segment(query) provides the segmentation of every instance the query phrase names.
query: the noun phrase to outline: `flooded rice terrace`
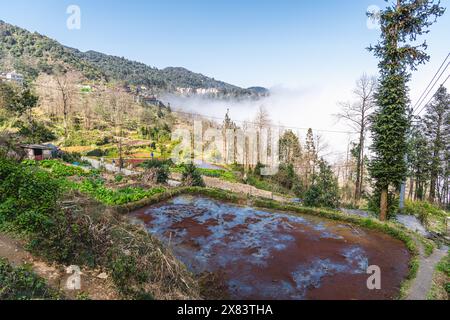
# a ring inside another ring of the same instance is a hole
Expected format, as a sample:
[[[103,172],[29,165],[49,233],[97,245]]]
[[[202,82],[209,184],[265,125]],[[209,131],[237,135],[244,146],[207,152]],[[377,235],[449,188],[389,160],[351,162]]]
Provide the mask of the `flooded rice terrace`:
[[[167,202],[139,210],[132,214],[133,219],[145,224],[148,231],[156,236],[171,247],[177,257],[186,264],[191,271],[197,274],[208,272],[217,273],[224,282],[227,291],[224,296],[234,299],[392,299],[398,294],[401,283],[408,271],[409,253],[402,242],[382,233],[364,229],[342,223],[307,215],[292,215],[230,204],[202,197],[190,196],[179,196]],[[367,290],[367,280],[369,276],[366,272],[369,265],[378,265],[381,269],[381,290]]]

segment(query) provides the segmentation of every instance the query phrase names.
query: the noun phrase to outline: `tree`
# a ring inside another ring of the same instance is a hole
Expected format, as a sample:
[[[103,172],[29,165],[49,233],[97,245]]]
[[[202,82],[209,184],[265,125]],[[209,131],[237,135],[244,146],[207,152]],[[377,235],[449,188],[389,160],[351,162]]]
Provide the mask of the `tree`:
[[[36,107],[38,101],[38,97],[31,92],[29,88],[25,87],[26,88],[19,87],[6,83],[0,82],[0,107],[6,111],[16,116],[21,116],[29,112]]]
[[[439,173],[445,171],[445,166],[443,166],[445,153],[447,147],[450,141],[450,107],[450,97],[445,87],[441,86],[434,97],[434,101],[426,106],[426,113],[424,117],[425,129],[425,133],[429,141],[431,150],[430,177],[430,184],[429,201],[433,203],[436,199],[436,190],[439,189],[438,182]]]
[[[233,163],[237,163],[237,138],[236,134],[237,126],[231,119],[229,115],[229,109],[227,109],[227,112],[225,116],[223,124],[222,133],[224,141],[223,148],[223,153],[224,161],[225,163],[229,163],[230,156],[230,152],[232,152],[232,155]],[[232,136],[228,136],[230,129],[233,133]],[[230,145],[232,145],[233,149],[231,151],[230,149]],[[228,137],[232,139],[232,141],[228,141]]]
[[[254,122],[257,132],[257,139],[256,143],[257,155],[257,163],[259,163],[262,161],[261,156],[261,140],[262,130],[271,126],[271,121],[268,113],[265,107],[264,106],[260,106],[255,118]]]
[[[28,88],[0,82],[0,124],[5,131],[13,128],[14,127],[19,129],[18,132],[22,137],[27,137],[32,142],[40,142],[41,138],[53,137],[52,132],[33,119],[33,110],[37,105],[38,101],[38,97]]]
[[[318,173],[314,173],[313,183],[311,187],[306,191],[305,196],[305,205],[313,207],[320,207],[337,208],[339,205],[339,188],[337,178],[335,177],[330,165],[323,159],[318,160]]]
[[[312,129],[309,129],[307,133],[305,148],[303,159],[304,171],[304,185],[307,189],[311,184],[315,173],[315,169],[317,162],[317,153]]]
[[[374,155],[369,167],[371,175],[375,180],[375,186],[380,192],[380,220],[386,220],[388,209],[388,193],[391,186],[398,188],[405,178],[407,171],[405,156],[407,149],[406,136],[409,126],[407,107],[409,103],[407,83],[410,77],[410,70],[415,70],[418,65],[426,62],[429,58],[425,51],[427,43],[413,45],[418,36],[428,33],[431,25],[444,13],[444,9],[432,0],[397,0],[396,4],[390,5],[380,13],[381,37],[380,43],[368,49],[380,59],[379,66],[380,74],[379,87],[376,94],[377,109],[373,117],[373,123],[371,128],[373,143],[371,149]],[[367,14],[373,18],[374,13]]]
[[[127,119],[127,115],[132,112],[133,100],[131,96],[119,87],[113,87],[108,91],[109,102],[108,100],[110,113],[109,113],[111,125],[115,128],[116,139],[118,147],[119,157],[119,168],[122,169],[124,164],[123,155],[123,138],[124,134],[123,132],[125,124]]]
[[[429,175],[430,151],[428,143],[423,131],[422,126],[414,126],[411,130],[411,135],[409,140],[408,157],[411,182],[410,191],[410,198],[414,197],[415,200],[424,200],[426,185],[428,181]]]
[[[79,75],[74,72],[64,72],[58,74],[55,79],[56,81],[56,89],[60,95],[61,107],[63,115],[64,136],[67,140],[68,136],[68,130],[69,118],[72,106],[73,101],[73,97],[76,92],[76,88],[75,86],[80,79]]]
[[[375,106],[374,95],[376,88],[376,78],[363,74],[357,82],[355,90],[353,92],[357,99],[355,102],[351,102],[341,103],[342,112],[336,116],[340,119],[344,120],[349,123],[350,126],[359,133],[359,137],[356,158],[356,173],[355,192],[354,197],[356,201],[360,200],[363,187],[364,175],[364,166],[365,144],[366,134],[370,121],[371,114]]]
[[[293,133],[292,130],[287,130],[280,139],[279,146],[279,150],[280,162],[284,164],[289,164],[293,165],[297,163],[301,159],[302,153],[301,145],[298,136]]]

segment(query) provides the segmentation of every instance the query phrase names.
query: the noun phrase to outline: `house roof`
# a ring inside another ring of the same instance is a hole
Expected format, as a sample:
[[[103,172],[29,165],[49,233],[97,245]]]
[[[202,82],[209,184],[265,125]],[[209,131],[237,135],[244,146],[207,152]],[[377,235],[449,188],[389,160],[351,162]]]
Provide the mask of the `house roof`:
[[[27,149],[42,150],[53,150],[53,148],[44,145],[34,144],[30,144],[28,145],[21,145],[21,148]]]

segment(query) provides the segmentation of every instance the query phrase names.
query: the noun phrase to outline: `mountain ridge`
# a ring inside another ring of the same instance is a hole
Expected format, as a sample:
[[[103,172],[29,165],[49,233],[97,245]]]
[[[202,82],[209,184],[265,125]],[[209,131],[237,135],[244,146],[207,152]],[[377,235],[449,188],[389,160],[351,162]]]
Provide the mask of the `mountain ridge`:
[[[146,87],[150,94],[168,93],[188,94],[201,94],[230,97],[256,97],[268,94],[268,90],[261,87],[242,88],[189,70],[183,67],[168,67],[161,69],[155,68],[141,62],[128,59],[91,50],[84,52],[78,49],[66,46],[51,38],[13,25],[0,20],[0,69],[14,69],[24,74],[26,78],[32,80],[42,73],[52,74],[65,69],[73,69],[79,71],[87,78],[93,80],[118,81],[130,86]]]

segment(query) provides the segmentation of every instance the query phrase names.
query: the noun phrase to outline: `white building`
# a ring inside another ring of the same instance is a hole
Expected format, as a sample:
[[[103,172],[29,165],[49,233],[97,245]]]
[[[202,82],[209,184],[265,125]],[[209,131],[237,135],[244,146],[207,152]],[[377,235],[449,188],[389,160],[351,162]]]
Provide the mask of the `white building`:
[[[22,85],[24,81],[24,79],[23,75],[19,74],[14,71],[13,72],[5,73],[1,73],[0,75],[0,79],[4,81],[13,82]]]

